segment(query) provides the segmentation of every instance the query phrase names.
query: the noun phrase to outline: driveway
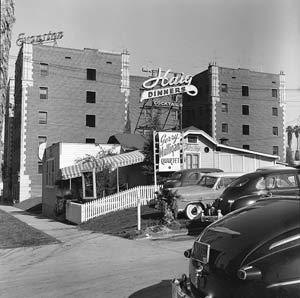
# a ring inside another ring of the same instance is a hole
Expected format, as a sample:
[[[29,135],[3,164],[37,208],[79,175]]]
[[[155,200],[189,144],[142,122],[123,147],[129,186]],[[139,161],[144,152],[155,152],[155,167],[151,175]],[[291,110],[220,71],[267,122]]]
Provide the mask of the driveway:
[[[148,239],[132,240],[96,233],[78,230],[76,226],[71,226],[56,222],[46,218],[29,215],[19,209],[7,211],[14,212],[15,216],[61,241],[60,243],[42,246],[0,250],[0,282],[2,298],[21,297],[41,298],[70,297],[140,298],[171,297],[170,280],[181,275],[188,267],[188,261],[183,256],[183,251],[192,246],[193,237],[177,237],[152,241]]]

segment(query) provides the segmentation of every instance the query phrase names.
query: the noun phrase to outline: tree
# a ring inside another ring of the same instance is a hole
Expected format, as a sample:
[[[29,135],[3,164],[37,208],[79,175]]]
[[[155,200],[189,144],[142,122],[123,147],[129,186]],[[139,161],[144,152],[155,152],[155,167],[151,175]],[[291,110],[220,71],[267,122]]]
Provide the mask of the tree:
[[[288,126],[286,129],[287,135],[288,141],[287,139],[288,145],[288,147],[291,148],[292,143],[292,139],[294,130],[292,126]]]
[[[295,160],[298,161],[300,160],[299,147],[299,138],[300,126],[296,125],[295,127],[294,125],[294,131],[297,142],[297,148],[295,154]]]

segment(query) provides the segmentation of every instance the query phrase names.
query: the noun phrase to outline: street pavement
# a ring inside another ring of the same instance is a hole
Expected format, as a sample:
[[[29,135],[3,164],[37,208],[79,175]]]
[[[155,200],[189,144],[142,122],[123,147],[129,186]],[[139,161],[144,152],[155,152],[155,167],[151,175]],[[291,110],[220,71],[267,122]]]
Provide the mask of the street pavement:
[[[9,213],[28,224],[56,238],[60,242],[53,244],[35,247],[24,247],[12,249],[0,249],[0,276],[1,298],[17,298],[21,297],[40,298],[90,297],[111,298],[171,298],[171,293],[170,281],[188,270],[188,260],[183,257],[184,250],[190,248],[194,238],[186,235],[169,235],[156,240],[146,239],[130,240],[103,234],[80,230],[75,226],[65,224],[37,215],[33,215],[11,206],[0,206],[0,209]]]

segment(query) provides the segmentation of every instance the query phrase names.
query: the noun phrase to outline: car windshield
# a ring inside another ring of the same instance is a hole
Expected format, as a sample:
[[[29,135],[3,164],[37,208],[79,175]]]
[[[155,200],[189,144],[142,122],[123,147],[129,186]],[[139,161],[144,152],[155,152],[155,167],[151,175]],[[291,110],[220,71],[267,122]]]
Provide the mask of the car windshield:
[[[172,180],[180,180],[182,176],[182,173],[180,172],[176,172],[172,174],[170,178]]]
[[[215,184],[216,183],[218,178],[210,176],[203,176],[199,182],[198,183],[199,186],[205,186],[203,187],[213,188]]]

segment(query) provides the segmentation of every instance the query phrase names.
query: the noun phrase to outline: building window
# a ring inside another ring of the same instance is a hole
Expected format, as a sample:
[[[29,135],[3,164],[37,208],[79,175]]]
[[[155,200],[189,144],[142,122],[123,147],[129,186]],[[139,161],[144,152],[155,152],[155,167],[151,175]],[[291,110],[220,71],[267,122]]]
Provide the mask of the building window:
[[[50,159],[46,161],[46,185],[49,186],[53,186],[55,183],[55,168],[54,159]]]
[[[40,87],[39,89],[39,93],[40,99],[48,99],[48,87]]]
[[[279,154],[279,150],[278,146],[273,146],[273,155],[278,155]]]
[[[228,124],[226,123],[222,123],[222,132],[227,133],[228,133]]]
[[[88,67],[87,72],[87,80],[91,80],[95,81],[96,79],[96,69],[89,69]]]
[[[43,164],[42,159],[44,150],[46,146],[47,138],[46,136],[38,136],[38,159],[39,157],[38,164],[38,174],[42,174],[43,172]],[[43,145],[43,146],[40,145],[44,144]]]
[[[273,134],[274,135],[278,136],[278,127],[274,127],[272,128]]]
[[[200,166],[199,159],[199,155],[197,154],[186,154],[186,167],[187,169],[194,168],[199,168]]]
[[[86,115],[86,126],[89,127],[95,127],[96,117],[95,115]]]
[[[228,104],[226,103],[222,103],[221,106],[221,110],[222,112],[226,112],[227,114],[228,110]]]
[[[242,86],[242,96],[249,96],[249,87],[247,86]]]
[[[243,125],[242,127],[243,135],[249,135],[250,133],[250,129],[249,125]]]
[[[242,149],[250,150],[250,145],[246,145],[246,144],[242,146],[244,148]]]
[[[49,72],[49,65],[46,63],[40,63],[40,72],[41,76],[48,76]]]
[[[198,140],[197,136],[188,136],[188,143],[197,143],[197,138]]]
[[[222,92],[226,92],[227,94],[228,90],[228,85],[226,84],[221,84],[221,90]]]
[[[272,97],[278,98],[277,97],[277,89],[272,89]]]
[[[86,94],[86,102],[89,103],[95,103],[96,101],[96,92],[92,91],[87,91]]]
[[[38,162],[38,174],[43,174],[43,162],[39,161]]]
[[[249,115],[249,105],[242,105],[242,114],[245,115]]]
[[[178,111],[177,110],[173,110],[172,113],[172,119],[174,120],[178,120]]]
[[[47,112],[45,112],[39,111],[38,118],[38,123],[41,124],[47,124]]]
[[[272,116],[278,116],[278,108],[274,107],[272,107]]]
[[[95,143],[95,138],[86,138],[86,143]]]

